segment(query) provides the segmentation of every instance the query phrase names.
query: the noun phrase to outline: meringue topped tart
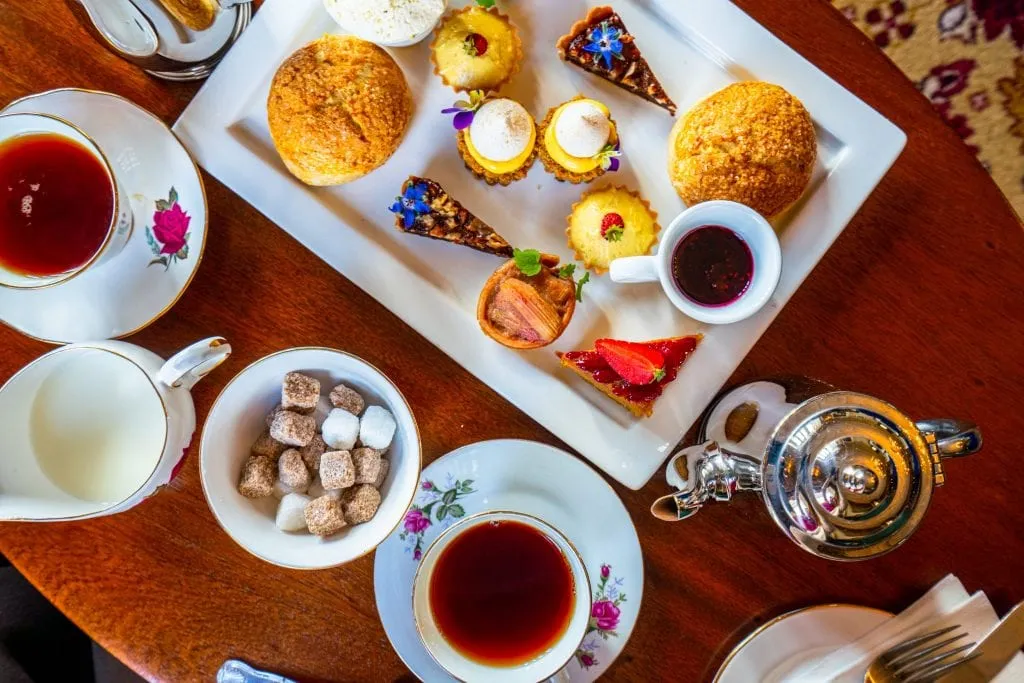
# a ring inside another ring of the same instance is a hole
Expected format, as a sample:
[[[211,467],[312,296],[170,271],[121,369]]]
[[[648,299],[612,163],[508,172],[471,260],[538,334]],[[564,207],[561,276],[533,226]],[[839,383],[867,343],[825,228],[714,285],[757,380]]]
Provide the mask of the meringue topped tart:
[[[512,100],[503,98],[485,101],[473,115],[471,125],[459,132],[459,151],[469,169],[489,183],[506,185],[524,177],[536,157],[536,126],[533,118],[521,104]]]
[[[618,162],[618,137],[616,128],[607,105],[592,99],[579,97],[550,110],[542,125],[542,142],[541,157],[546,169],[560,180],[576,183],[588,182],[602,175],[608,170],[616,170]]]

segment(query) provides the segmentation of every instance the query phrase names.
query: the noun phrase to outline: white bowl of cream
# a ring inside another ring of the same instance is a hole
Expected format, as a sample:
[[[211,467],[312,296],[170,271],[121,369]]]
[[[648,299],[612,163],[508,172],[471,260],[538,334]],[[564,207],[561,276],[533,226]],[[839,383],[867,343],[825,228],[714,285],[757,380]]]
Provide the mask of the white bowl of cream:
[[[325,9],[342,29],[360,38],[383,46],[400,47],[416,44],[428,36],[434,29],[447,8],[447,0],[324,0]]]

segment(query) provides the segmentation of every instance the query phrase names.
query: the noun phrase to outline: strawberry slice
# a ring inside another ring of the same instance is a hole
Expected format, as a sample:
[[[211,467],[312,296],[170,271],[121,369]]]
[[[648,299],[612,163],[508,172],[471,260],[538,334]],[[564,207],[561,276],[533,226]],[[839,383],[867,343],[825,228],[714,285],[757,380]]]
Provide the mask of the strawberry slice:
[[[646,385],[659,381],[665,377],[665,357],[661,352],[645,344],[608,339],[598,339],[595,344],[595,348],[600,355],[617,374],[628,383],[636,385]]]
[[[483,35],[476,33],[472,33],[467,35],[464,41],[464,47],[467,53],[472,56],[482,56],[488,51],[488,41]]]

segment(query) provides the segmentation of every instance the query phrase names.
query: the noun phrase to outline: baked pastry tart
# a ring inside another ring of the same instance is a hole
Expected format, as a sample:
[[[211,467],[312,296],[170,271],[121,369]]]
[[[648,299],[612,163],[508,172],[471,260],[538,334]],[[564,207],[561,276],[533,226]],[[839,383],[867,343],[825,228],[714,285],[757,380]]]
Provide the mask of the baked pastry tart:
[[[483,9],[475,4],[445,15],[436,31],[431,48],[434,71],[446,85],[457,91],[481,90],[485,92],[497,91],[517,73],[523,59],[522,43],[517,30],[507,16],[494,9]]]
[[[702,334],[640,342],[632,342],[609,339],[597,339],[594,349],[558,353],[562,365],[579,376],[628,410],[636,417],[650,417],[653,413],[654,404],[664,391],[665,386],[677,378],[680,368],[701,341]]]
[[[621,152],[618,131],[607,106],[596,100],[578,96],[574,99],[550,109],[538,130],[539,140],[538,153],[545,168],[559,180],[578,184],[590,182],[610,171],[618,171]]]
[[[459,101],[452,107],[441,111],[447,114],[455,114],[454,124],[457,131],[458,151],[468,169],[489,184],[508,185],[525,177],[536,157],[537,136],[536,125],[533,118],[523,106],[514,100],[504,98],[486,99],[482,91],[472,91],[470,101]]]
[[[655,242],[660,228],[657,222],[657,215],[638,193],[621,186],[612,186],[585,192],[573,206],[567,220],[568,226],[566,230],[569,246],[575,251],[575,259],[583,262],[584,267],[600,274],[608,270],[612,261],[618,258],[647,254]]]
[[[675,114],[677,106],[668,96],[618,14],[609,6],[592,8],[585,18],[572,26],[568,34],[561,37],[556,44],[559,55],[562,59],[611,82],[618,86]]]
[[[571,267],[558,268],[559,258],[553,255],[541,254],[532,250],[525,252],[517,250],[516,257],[499,267],[484,285],[478,301],[477,318],[483,332],[497,342],[514,349],[533,349],[551,344],[564,332],[574,313],[578,287],[573,279]],[[528,254],[535,256],[532,260],[522,258]]]
[[[465,246],[483,252],[509,258],[513,257],[513,247],[492,228],[466,209],[436,182],[425,178],[410,176],[403,185],[401,193],[390,207],[390,211],[396,215],[395,222],[397,228],[402,231]]]

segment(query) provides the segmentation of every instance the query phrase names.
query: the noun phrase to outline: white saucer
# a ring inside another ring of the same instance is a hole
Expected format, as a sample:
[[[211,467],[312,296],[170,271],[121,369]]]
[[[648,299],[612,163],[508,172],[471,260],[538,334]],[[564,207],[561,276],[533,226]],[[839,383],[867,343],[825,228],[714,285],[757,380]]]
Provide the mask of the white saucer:
[[[124,337],[147,327],[171,308],[191,282],[202,258],[207,236],[207,205],[202,179],[189,153],[167,126],[155,116],[118,95],[75,89],[59,89],[17,100],[4,109],[3,113],[26,112],[54,114],[71,121],[96,140],[106,153],[131,198],[134,221],[133,231],[124,250],[107,263],[55,287],[31,290],[0,289],[0,321],[31,337],[56,344]],[[172,186],[182,210],[189,216],[187,247],[167,264],[155,263],[162,246],[151,230],[158,200],[168,201]]]
[[[412,586],[419,555],[445,527],[464,515],[498,509],[534,514],[560,530],[579,549],[590,576],[596,612],[601,612],[603,625],[612,629],[589,631],[581,648],[564,671],[574,683],[588,683],[598,678],[623,650],[635,624],[643,593],[643,561],[639,541],[631,518],[614,491],[595,471],[578,459],[552,447],[531,441],[497,440],[468,445],[443,456],[424,470],[417,496],[402,526],[377,548],[374,570],[374,586],[378,611],[389,640],[403,662],[423,681],[455,681],[438,666],[422,645],[414,625],[412,611]],[[599,621],[592,616],[591,628]]]
[[[801,665],[833,651],[856,640],[892,617],[888,612],[860,606],[832,604],[804,608],[780,616],[764,624],[744,639],[728,656],[714,678],[714,683],[748,683],[755,680],[764,683],[781,683]]]

